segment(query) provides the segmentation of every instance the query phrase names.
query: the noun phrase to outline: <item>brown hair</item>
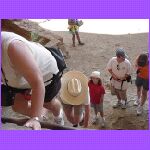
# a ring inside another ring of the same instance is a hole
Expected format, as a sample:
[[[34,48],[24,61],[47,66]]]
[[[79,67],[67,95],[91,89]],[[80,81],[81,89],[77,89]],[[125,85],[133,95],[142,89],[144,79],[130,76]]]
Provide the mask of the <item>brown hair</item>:
[[[148,54],[144,53],[143,53],[141,54],[140,54],[137,60],[137,65],[143,67],[149,63],[148,60]]]
[[[99,78],[98,85],[102,85],[102,81],[99,77],[98,80]],[[90,78],[89,83],[93,83],[92,78],[91,80]]]

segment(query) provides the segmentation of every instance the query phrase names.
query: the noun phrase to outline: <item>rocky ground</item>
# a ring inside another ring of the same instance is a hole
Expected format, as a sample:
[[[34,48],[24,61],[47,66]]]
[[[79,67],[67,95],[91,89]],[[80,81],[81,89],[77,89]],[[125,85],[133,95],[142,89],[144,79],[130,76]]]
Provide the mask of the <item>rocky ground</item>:
[[[104,110],[106,121],[106,128],[103,130],[110,130],[114,129],[121,130],[144,130],[148,129],[149,125],[148,100],[144,107],[144,113],[140,116],[136,116],[136,108],[133,104],[136,94],[136,88],[134,83],[136,74],[133,68],[132,79],[133,77],[133,84],[129,84],[128,97],[128,106],[126,110],[122,110],[121,108],[117,109],[112,109],[112,104],[116,101],[116,97],[110,94],[109,85],[109,76],[105,70],[108,60],[113,56],[115,56],[115,49],[118,47],[124,47],[127,53],[132,64],[132,66],[137,55],[144,51],[148,51],[148,33],[137,34],[117,35],[106,35],[98,34],[84,33],[80,33],[81,38],[85,45],[83,46],[79,46],[76,43],[76,47],[72,47],[71,35],[67,32],[53,32],[61,36],[62,36],[65,44],[66,50],[70,53],[66,60],[68,67],[66,71],[71,70],[78,70],[83,72],[89,77],[92,71],[99,70],[103,79],[103,83],[105,87],[106,91],[104,102]],[[11,107],[4,108],[3,106],[2,111],[2,116],[19,118],[17,117],[24,117],[12,111]],[[25,127],[21,127],[14,124],[2,124],[2,129],[9,129],[15,130],[26,129]],[[90,122],[88,129],[102,129],[99,124],[95,125],[91,125],[91,120]],[[51,113],[47,116],[49,117],[48,121],[53,119]],[[65,125],[71,126],[71,124],[65,119]],[[92,119],[93,111],[91,108],[91,115],[90,120]]]

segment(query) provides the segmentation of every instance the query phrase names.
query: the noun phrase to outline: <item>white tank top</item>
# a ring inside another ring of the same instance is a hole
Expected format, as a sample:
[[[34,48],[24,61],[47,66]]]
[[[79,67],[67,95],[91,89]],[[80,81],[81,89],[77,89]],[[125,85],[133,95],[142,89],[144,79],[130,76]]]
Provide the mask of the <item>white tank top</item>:
[[[38,43],[31,42],[20,36],[14,33],[10,32],[1,32],[2,46],[2,68],[5,74],[5,76],[8,81],[8,85],[13,87],[22,89],[27,88],[31,88],[26,79],[17,72],[13,68],[11,63],[7,52],[8,48],[9,45],[12,41],[17,40],[21,41],[28,46],[34,57],[40,69],[43,76],[43,80],[44,82],[48,80],[52,77],[52,74],[57,74],[59,70],[58,71],[57,63],[55,59],[48,50]],[[2,79],[3,83],[5,84],[3,77]],[[45,86],[49,84],[48,82],[44,84],[46,85]]]

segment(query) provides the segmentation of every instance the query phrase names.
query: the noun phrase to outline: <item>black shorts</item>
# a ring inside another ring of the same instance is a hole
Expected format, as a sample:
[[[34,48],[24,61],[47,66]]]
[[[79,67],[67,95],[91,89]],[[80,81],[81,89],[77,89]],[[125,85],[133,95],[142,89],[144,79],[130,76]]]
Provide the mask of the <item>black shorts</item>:
[[[45,95],[44,102],[46,103],[51,101],[58,93],[61,87],[61,83],[60,79],[55,79],[57,80],[54,80],[50,83],[52,84],[47,85],[45,88]],[[15,103],[14,102],[15,93],[20,93],[25,92],[26,89],[18,91],[14,93],[10,94],[8,91],[7,87],[5,85],[1,85],[1,105],[4,106],[11,106]]]
[[[148,79],[144,79],[139,77],[137,77],[135,83],[137,87],[143,87],[143,89],[148,91],[149,89],[149,80]]]
[[[61,87],[61,80],[59,79],[55,79],[57,80],[54,80],[50,83],[52,84],[47,85],[45,88],[45,96],[44,101],[45,103],[49,102],[58,94]]]

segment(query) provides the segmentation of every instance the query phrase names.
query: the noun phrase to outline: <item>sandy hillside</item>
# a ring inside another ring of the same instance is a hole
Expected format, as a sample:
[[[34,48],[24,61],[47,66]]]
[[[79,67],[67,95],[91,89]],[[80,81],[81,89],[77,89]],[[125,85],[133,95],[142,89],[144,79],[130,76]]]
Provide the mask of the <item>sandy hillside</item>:
[[[117,130],[126,129],[132,129],[130,130],[139,129],[148,129],[148,121],[149,123],[148,114],[148,100],[146,103],[142,116],[136,116],[136,108],[133,104],[136,93],[136,88],[134,84],[135,78],[135,73],[134,69],[132,74],[133,80],[133,85],[129,84],[128,97],[128,107],[126,110],[116,109],[112,109],[112,105],[116,100],[116,96],[111,96],[110,91],[107,86],[109,82],[109,77],[105,69],[107,63],[110,58],[115,55],[115,49],[118,47],[123,47],[125,48],[132,65],[137,55],[142,52],[148,50],[148,33],[137,34],[117,35],[106,35],[86,33],[80,33],[81,38],[85,45],[83,46],[79,46],[76,43],[76,47],[72,47],[71,35],[67,32],[54,32],[63,37],[66,48],[69,53],[69,57],[66,60],[68,66],[67,70],[78,70],[83,72],[89,77],[92,71],[96,70],[100,70],[101,74],[106,91],[104,102],[104,111],[107,125],[105,129],[119,129]],[[10,116],[10,113],[14,117],[18,117],[18,114],[14,113],[10,108],[4,108],[2,112],[2,116]],[[13,124],[12,125],[8,124],[3,124],[1,129],[22,129],[22,127],[19,127]],[[88,128],[93,129],[101,129],[100,125],[91,125],[91,122]],[[65,124],[71,126],[66,119],[65,120]],[[93,113],[93,110],[91,110],[91,118]],[[49,114],[50,118],[53,117]]]

